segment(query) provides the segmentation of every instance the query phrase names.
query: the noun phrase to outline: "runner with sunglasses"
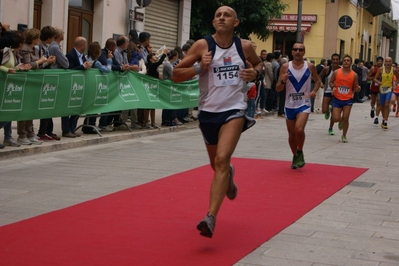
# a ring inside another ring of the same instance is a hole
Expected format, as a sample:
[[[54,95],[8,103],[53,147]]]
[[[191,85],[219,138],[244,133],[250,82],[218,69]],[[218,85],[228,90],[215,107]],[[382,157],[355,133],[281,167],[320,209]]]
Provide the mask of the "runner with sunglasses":
[[[310,98],[314,98],[321,85],[320,79],[317,73],[316,67],[311,63],[304,60],[305,51],[305,47],[303,43],[296,43],[293,45],[292,52],[293,60],[281,66],[280,73],[276,88],[278,92],[286,88],[286,97],[285,106],[286,124],[289,136],[289,143],[293,156],[291,167],[293,169],[302,168],[305,164],[303,149],[305,138],[305,128],[311,109],[311,103]],[[311,79],[313,79],[315,83],[313,91],[310,91],[311,85]]]

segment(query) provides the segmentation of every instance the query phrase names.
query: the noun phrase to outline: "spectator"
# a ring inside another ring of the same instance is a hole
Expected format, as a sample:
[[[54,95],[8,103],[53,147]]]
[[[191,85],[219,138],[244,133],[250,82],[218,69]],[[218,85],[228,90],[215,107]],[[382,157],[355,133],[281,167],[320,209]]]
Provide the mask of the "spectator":
[[[139,41],[139,36],[137,30],[133,29],[132,28],[129,32],[129,41],[133,43],[138,43]]]
[[[50,56],[48,49],[48,46],[53,42],[55,34],[56,34],[55,29],[51,26],[46,26],[41,29],[40,35],[40,42],[35,48],[39,57],[42,57],[44,54],[47,58],[47,62],[43,63],[42,68],[45,69],[50,69],[55,62],[56,59],[55,56]],[[60,140],[60,137],[53,133],[53,121],[51,117],[46,119],[40,119],[40,124],[38,134],[37,136],[42,140]]]
[[[182,47],[182,52],[183,54],[182,59],[185,57],[191,47],[191,45],[186,43],[186,45],[185,43]]]
[[[24,39],[22,33],[18,31],[13,31],[13,40],[14,40],[13,44],[10,49],[9,47],[4,48],[3,53],[2,63],[0,67],[0,71],[11,74],[16,73],[17,70],[28,70],[32,67],[28,64],[19,63],[17,55],[18,51],[22,48],[24,43]],[[0,122],[0,128],[4,126],[4,134],[5,136],[4,140],[3,145],[0,146],[1,150],[5,146],[9,146],[18,147],[20,146],[19,142],[15,141],[12,137],[12,132],[11,121]]]
[[[165,61],[163,68],[163,79],[166,80],[171,80],[172,78],[173,70],[174,66],[173,68],[174,63],[178,60],[178,52],[175,50],[173,50],[168,53],[168,60]],[[162,112],[162,126],[175,126],[174,122],[173,122],[176,117],[176,110],[172,109],[163,109]]]
[[[142,56],[141,51],[143,48],[141,44],[136,45],[135,43],[130,42],[130,43],[127,50],[128,64],[132,66],[138,66],[138,73],[141,74],[147,74],[147,68],[144,60]],[[130,127],[134,129],[141,129],[142,127],[139,122],[138,115],[138,109],[131,109],[130,111],[131,125]]]
[[[148,64],[147,65],[147,71],[148,75],[155,78],[160,79],[158,68],[163,62],[165,60],[166,56],[169,51],[165,47],[164,52],[160,58],[158,60],[157,55],[153,54],[148,55],[147,60]],[[142,122],[143,126],[149,129],[159,128],[159,127],[155,122],[155,109],[144,109],[144,118]],[[150,120],[151,120],[150,124],[147,124],[149,113],[150,115]]]
[[[110,73],[110,72],[112,68],[112,60],[113,56],[111,51],[109,52],[107,61],[107,65],[105,66],[99,61],[98,60],[101,54],[101,47],[99,43],[97,42],[93,42],[88,45],[88,48],[87,61],[91,63],[93,68],[99,69],[102,73]],[[87,119],[89,119],[89,125],[92,127],[84,127],[83,125],[82,131],[87,134],[97,134],[98,132],[97,131],[102,131],[103,130],[109,132],[113,131],[113,129],[111,128],[95,128],[98,130],[96,131],[94,128],[96,124],[96,117],[94,116],[90,116],[89,118],[85,117],[84,124],[88,123],[87,122]]]
[[[138,65],[133,65],[129,66],[128,61],[127,52],[126,50],[129,44],[129,39],[125,36],[119,36],[116,41],[117,46],[114,52],[114,56],[119,65],[121,65],[123,70],[126,71],[130,70],[138,72],[136,71],[140,70]],[[123,110],[119,118],[119,120],[115,115],[114,118],[114,129],[125,130],[127,130],[126,122],[128,118],[129,110]],[[137,108],[130,112],[133,113],[133,117],[135,116],[134,112],[136,112]]]
[[[68,69],[69,67],[69,63],[68,59],[64,54],[61,48],[61,43],[64,39],[64,31],[60,28],[54,27],[55,32],[54,39],[51,43],[48,48],[48,52],[50,56],[54,56],[56,61],[52,64],[51,68],[54,69]],[[53,133],[53,124],[52,119],[48,122],[47,131],[47,135],[51,136],[51,137],[56,139],[60,137]]]
[[[150,43],[150,39],[151,35],[147,32],[141,32],[139,35],[139,41],[142,47],[141,52],[141,53],[146,64],[148,64],[147,59],[149,54],[153,52],[151,51],[149,51]],[[151,49],[152,51],[152,46]]]
[[[39,56],[35,51],[34,47],[39,44],[40,30],[33,28],[29,28],[24,32],[25,38],[25,42],[22,48],[19,52],[21,58],[21,62],[26,64],[30,64],[33,69],[38,69],[42,68],[44,63],[47,63],[47,57],[44,55]],[[28,145],[32,144],[39,145],[43,142],[37,138],[34,132],[33,125],[33,120],[28,120],[24,121],[18,121],[17,124],[18,142],[23,145]]]
[[[62,29],[55,27],[54,30],[55,30],[55,34],[53,42],[49,45],[48,49],[49,55],[50,55],[54,56],[56,60],[55,61],[51,68],[54,69],[68,69],[69,67],[69,63],[68,59],[64,54],[62,51],[61,47],[61,43],[64,39],[64,32]]]
[[[103,66],[107,66],[108,62],[109,54],[111,54],[112,56],[111,60],[112,60],[111,70],[115,71],[119,71],[121,72],[128,69],[128,65],[122,65],[118,63],[118,62],[113,55],[114,52],[115,51],[117,46],[116,41],[112,38],[108,38],[105,44],[105,47],[101,50],[101,54],[98,60]],[[118,121],[119,123],[120,118],[120,114],[119,116],[120,111],[119,110],[117,115],[110,113],[108,114],[110,115],[104,115],[103,113],[99,121],[99,128],[102,130],[109,132],[114,130],[113,126],[112,125],[113,121]]]
[[[77,36],[74,42],[74,47],[66,55],[69,62],[69,69],[80,70],[84,70],[92,68],[92,64],[88,61],[83,53],[86,49],[87,45],[87,40],[81,36]],[[74,115],[70,116],[65,116],[61,118],[62,129],[62,133],[64,137],[68,137],[73,138],[78,137],[81,135],[75,132],[75,131],[79,117],[78,115]]]

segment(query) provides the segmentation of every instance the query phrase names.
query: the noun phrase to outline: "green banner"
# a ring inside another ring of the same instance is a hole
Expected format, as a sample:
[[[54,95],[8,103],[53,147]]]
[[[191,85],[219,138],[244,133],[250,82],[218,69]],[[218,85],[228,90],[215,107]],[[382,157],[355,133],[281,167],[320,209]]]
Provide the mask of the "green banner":
[[[0,114],[0,121],[14,121],[66,116],[103,113],[114,111],[140,108],[151,109],[180,109],[198,106],[198,81],[194,80],[176,84],[172,82],[155,79],[149,76],[131,72],[122,73],[114,71],[104,75],[97,69],[83,70],[34,70],[12,74],[0,73],[0,91],[1,95]]]

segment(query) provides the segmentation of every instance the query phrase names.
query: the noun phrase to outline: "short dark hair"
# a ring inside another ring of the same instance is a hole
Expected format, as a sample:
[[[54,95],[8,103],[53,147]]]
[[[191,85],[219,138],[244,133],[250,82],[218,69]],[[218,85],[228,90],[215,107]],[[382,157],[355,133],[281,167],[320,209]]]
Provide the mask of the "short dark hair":
[[[274,54],[272,53],[268,53],[266,57],[266,60],[269,61],[274,58],[275,58]]]
[[[383,62],[384,60],[385,59],[381,56],[378,56],[376,59],[376,61],[382,60]]]
[[[190,45],[186,43],[186,45],[185,43],[182,47],[182,51],[188,51],[191,47],[191,45]]]
[[[277,59],[281,56],[281,53],[276,51],[275,53],[274,51],[274,58]]]
[[[146,41],[151,37],[150,33],[146,32],[140,32],[139,37],[139,41],[142,43]]]
[[[40,35],[40,39],[41,41],[45,41],[54,37],[55,35],[55,29],[51,26],[44,26],[41,30]]]

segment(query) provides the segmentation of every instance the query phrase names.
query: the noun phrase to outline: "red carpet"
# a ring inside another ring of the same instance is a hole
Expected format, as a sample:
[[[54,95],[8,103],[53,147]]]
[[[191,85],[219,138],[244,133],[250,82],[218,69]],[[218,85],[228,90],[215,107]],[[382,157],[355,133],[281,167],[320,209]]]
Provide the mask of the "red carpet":
[[[307,164],[303,169],[290,170],[290,162],[234,158],[233,162],[236,169],[235,179],[239,189],[237,198],[233,201],[225,200],[218,217],[215,232],[212,239],[201,237],[195,227],[207,212],[209,190],[212,172],[209,166],[201,167],[73,206],[12,224],[0,227],[0,259],[2,265],[170,265],[232,265],[302,216],[367,170],[360,168]]]

